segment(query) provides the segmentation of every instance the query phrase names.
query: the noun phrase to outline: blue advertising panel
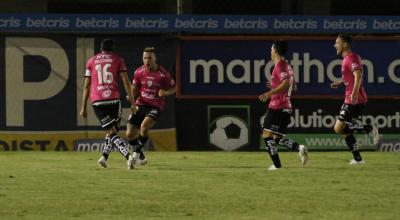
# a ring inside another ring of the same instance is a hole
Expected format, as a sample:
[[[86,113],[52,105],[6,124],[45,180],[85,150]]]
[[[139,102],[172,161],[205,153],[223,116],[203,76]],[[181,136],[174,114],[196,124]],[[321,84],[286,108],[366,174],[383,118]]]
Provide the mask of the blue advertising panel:
[[[256,97],[267,89],[265,85],[270,76],[270,72],[274,65],[270,58],[270,52],[273,39],[284,39],[284,37],[255,38],[247,37],[243,38],[235,37],[205,38],[199,37],[195,38],[185,37],[181,42],[179,51],[180,55],[178,73],[178,95],[183,98],[252,98]],[[341,97],[344,93],[344,87],[334,90],[330,88],[330,83],[341,78],[341,57],[337,55],[334,46],[335,37],[316,38],[308,37],[288,38],[289,48],[286,58],[292,66],[295,73],[295,78],[298,83],[298,90],[295,94],[296,97]],[[361,56],[363,64],[363,75],[364,85],[368,95],[375,98],[400,97],[400,59],[398,51],[400,50],[400,41],[395,38],[380,38],[355,38],[352,49]]]
[[[224,33],[259,34],[287,34],[294,33],[333,34],[338,32],[361,33],[381,33],[388,34],[393,33],[397,34],[400,30],[400,16],[297,16],[275,15],[271,16],[243,15],[156,15],[152,14],[146,15],[133,15],[129,14],[121,15],[106,14],[102,15],[94,14],[0,14],[0,31],[33,32],[53,31],[94,32],[98,33],[105,32],[167,33],[181,32],[196,33],[215,33],[220,34]]]

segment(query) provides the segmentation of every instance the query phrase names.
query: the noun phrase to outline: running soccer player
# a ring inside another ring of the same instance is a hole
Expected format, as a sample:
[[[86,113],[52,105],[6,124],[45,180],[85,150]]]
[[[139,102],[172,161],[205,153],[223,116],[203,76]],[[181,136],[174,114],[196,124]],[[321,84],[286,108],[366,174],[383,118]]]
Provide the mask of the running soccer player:
[[[362,73],[362,65],[360,56],[351,50],[352,38],[350,35],[340,34],[336,39],[334,46],[337,54],[343,57],[341,70],[342,74],[341,80],[331,83],[331,88],[335,89],[344,84],[345,86],[345,96],[344,103],[341,108],[339,116],[335,124],[334,129],[335,133],[341,134],[345,140],[346,144],[353,155],[353,158],[348,165],[363,164],[364,162],[358,149],[356,140],[353,134],[354,132],[365,133],[370,133],[373,137],[374,144],[378,143],[380,137],[377,129],[375,126],[362,124],[358,119],[366,105],[367,101],[367,96],[363,86]]]
[[[155,125],[158,118],[165,106],[165,97],[174,94],[176,90],[175,83],[169,72],[157,63],[156,56],[156,51],[154,47],[146,47],[143,52],[143,65],[134,72],[134,77],[132,83],[132,91],[135,96],[138,110],[130,116],[127,125],[127,129],[126,136],[131,146],[133,146],[133,156],[135,165],[143,165],[147,163],[147,160],[143,152],[143,147],[148,139],[148,131]]]
[[[104,39],[101,44],[101,52],[95,55],[87,61],[84,85],[80,115],[87,118],[87,101],[90,93],[90,100],[95,113],[101,124],[102,128],[106,130],[105,145],[103,149],[103,154],[98,161],[98,162],[102,167],[107,168],[107,160],[113,148],[115,146],[127,161],[128,169],[134,169],[133,157],[129,153],[125,143],[119,136],[117,132],[121,114],[121,109],[120,96],[118,82],[119,77],[122,79],[123,85],[131,105],[132,112],[136,112],[136,107],[134,101],[132,92],[130,88],[131,86],[127,73],[125,62],[120,56],[113,52],[114,50],[114,41],[110,39]]]
[[[271,158],[273,163],[268,169],[269,171],[281,169],[281,162],[278,153],[278,145],[286,147],[294,151],[298,151],[301,162],[304,167],[308,160],[308,155],[306,147],[286,137],[285,134],[288,124],[289,124],[292,111],[291,97],[291,93],[295,86],[295,83],[292,68],[284,58],[288,48],[287,41],[274,41],[271,48],[271,58],[275,65],[271,75],[271,82],[266,84],[270,89],[269,91],[264,93],[259,96],[260,101],[265,102],[269,99],[271,99],[268,106],[263,124],[263,131],[262,135],[265,143],[267,151]]]

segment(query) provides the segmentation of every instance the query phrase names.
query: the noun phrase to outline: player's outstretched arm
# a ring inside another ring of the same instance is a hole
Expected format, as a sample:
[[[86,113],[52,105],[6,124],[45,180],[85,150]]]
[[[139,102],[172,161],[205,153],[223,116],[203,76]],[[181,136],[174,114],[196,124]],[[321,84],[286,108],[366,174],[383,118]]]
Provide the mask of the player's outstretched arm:
[[[83,90],[82,99],[82,104],[80,114],[83,118],[87,117],[87,101],[89,96],[90,86],[91,81],[90,77],[85,77]]]
[[[330,84],[330,87],[334,89],[338,88],[344,84],[344,81],[343,80],[339,80],[339,81],[334,82]]]

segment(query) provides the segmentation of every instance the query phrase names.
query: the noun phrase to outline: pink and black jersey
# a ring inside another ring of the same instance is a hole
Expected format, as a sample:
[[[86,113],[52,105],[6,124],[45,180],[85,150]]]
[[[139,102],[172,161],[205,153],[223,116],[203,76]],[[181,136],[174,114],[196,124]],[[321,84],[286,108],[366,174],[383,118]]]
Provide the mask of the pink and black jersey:
[[[345,85],[345,99],[344,103],[349,104],[359,104],[366,103],[367,101],[367,96],[363,86],[363,82],[361,78],[361,84],[360,88],[358,92],[358,98],[357,103],[352,103],[351,100],[351,96],[354,86],[354,82],[355,76],[354,78],[353,72],[356,70],[360,70],[360,71],[362,75],[362,66],[361,59],[358,54],[351,52],[345,56],[342,62],[342,80],[344,81]]]
[[[85,76],[91,77],[90,99],[92,104],[98,104],[111,101],[119,100],[120,98],[118,83],[118,79],[121,72],[126,72],[126,66],[124,61],[121,57],[116,54],[111,52],[107,53],[102,52],[95,55],[89,59],[86,65],[86,72]]]
[[[146,68],[144,64],[134,72],[134,78],[131,84],[135,85],[140,94],[136,100],[136,105],[147,105],[155,107],[161,110],[165,107],[165,97],[159,97],[158,93],[160,89],[166,90],[170,89],[174,87],[175,83],[168,71],[161,67],[157,71],[149,72]]]
[[[272,109],[291,109],[292,107],[290,96],[294,81],[293,71],[290,65],[284,60],[280,60],[274,67],[274,68],[271,75],[271,89],[273,89],[277,87],[281,84],[283,80],[288,79],[290,82],[291,86],[286,90],[280,93],[272,95],[268,107]]]

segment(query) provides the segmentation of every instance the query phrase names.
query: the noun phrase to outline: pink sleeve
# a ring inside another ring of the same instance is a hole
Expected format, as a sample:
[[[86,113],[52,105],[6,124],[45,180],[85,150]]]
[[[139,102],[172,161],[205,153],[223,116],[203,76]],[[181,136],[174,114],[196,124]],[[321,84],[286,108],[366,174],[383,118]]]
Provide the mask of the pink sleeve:
[[[353,73],[355,70],[359,70],[361,69],[359,65],[360,62],[359,61],[356,57],[351,57],[351,59],[349,59],[349,63],[351,64],[351,69]]]
[[[284,80],[289,78],[289,75],[287,67],[282,65],[279,65],[279,78],[281,83]]]
[[[92,68],[92,59],[89,59],[86,64],[86,68],[87,70],[91,70]]]
[[[136,86],[140,85],[140,79],[138,71],[136,70],[134,73],[134,75],[132,81],[132,85],[136,85]]]
[[[169,89],[174,87],[175,83],[174,79],[172,78],[170,73],[164,69],[163,70],[163,71],[165,75],[164,81],[163,83],[165,88]]]

